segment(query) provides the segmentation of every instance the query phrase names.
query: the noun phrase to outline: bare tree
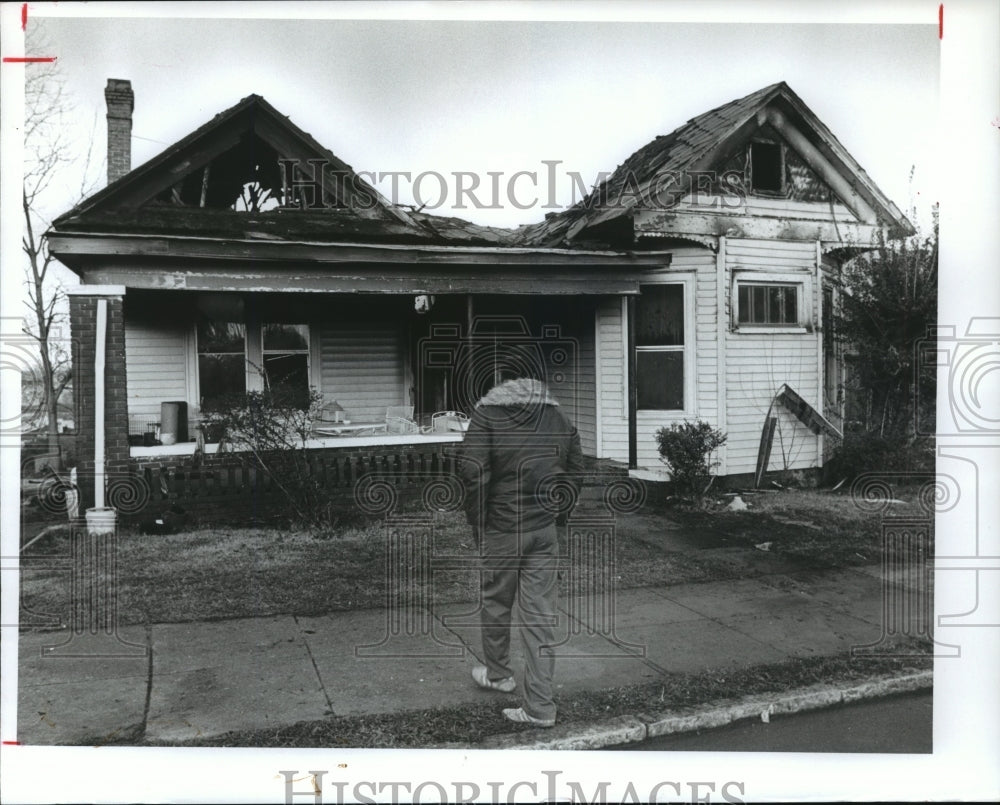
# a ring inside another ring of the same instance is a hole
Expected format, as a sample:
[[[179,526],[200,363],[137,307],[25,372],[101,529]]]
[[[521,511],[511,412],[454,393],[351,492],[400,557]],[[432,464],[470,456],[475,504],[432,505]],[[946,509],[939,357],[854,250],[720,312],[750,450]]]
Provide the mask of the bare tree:
[[[58,336],[67,331],[64,290],[43,234],[49,222],[43,211],[43,197],[59,192],[53,203],[68,206],[91,191],[87,178],[91,161],[92,136],[79,172],[71,169],[82,157],[75,155],[67,123],[71,108],[66,96],[63,78],[56,63],[41,62],[25,65],[25,157],[23,187],[24,232],[21,245],[27,257],[25,333],[37,341],[39,352],[39,390],[35,390],[45,414],[49,453],[59,456],[58,427],[58,402],[72,379],[71,360],[67,339]],[[36,34],[29,32],[26,38],[26,52],[43,52],[47,47]],[[75,174],[79,177],[79,189],[71,189],[66,179]]]

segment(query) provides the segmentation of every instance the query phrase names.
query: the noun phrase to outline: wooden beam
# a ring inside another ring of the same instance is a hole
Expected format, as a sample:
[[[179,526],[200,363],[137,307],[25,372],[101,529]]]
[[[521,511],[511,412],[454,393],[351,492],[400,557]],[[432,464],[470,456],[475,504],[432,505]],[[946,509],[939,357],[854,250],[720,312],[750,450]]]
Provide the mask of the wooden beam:
[[[806,137],[798,128],[788,122],[783,114],[772,106],[761,112],[764,119],[780,133],[802,158],[861,220],[870,224],[877,224],[877,216],[871,205],[855,190],[857,175],[852,176],[853,182],[844,177]]]
[[[763,475],[766,471],[769,463],[777,421],[776,417],[770,415],[770,410],[762,431],[757,460],[754,482],[754,489],[759,488]]]
[[[810,404],[786,384],[784,384],[778,395],[778,400],[807,427],[815,434],[826,433],[837,438],[843,438],[842,432],[827,420]]]
[[[628,412],[628,463],[629,469],[637,469],[637,373],[636,350],[636,296],[630,296],[627,300],[627,349],[628,381],[627,398]]]
[[[640,277],[623,273],[619,275],[595,275],[577,271],[549,269],[544,273],[524,267],[510,267],[502,270],[482,271],[452,267],[430,267],[418,269],[391,265],[334,268],[320,267],[311,271],[282,266],[269,270],[258,267],[242,271],[237,267],[194,270],[186,270],[173,264],[164,267],[112,266],[102,264],[79,272],[84,281],[90,284],[116,284],[134,288],[224,292],[440,294],[601,295],[638,294]]]
[[[140,174],[132,177],[128,184],[113,195],[100,199],[96,203],[86,205],[87,210],[134,208],[154,197],[175,184],[186,176],[194,173],[221,154],[237,146],[243,133],[239,131],[228,130],[212,132],[205,140],[180,163],[172,166],[164,164],[146,174]]]
[[[204,209],[206,201],[211,164],[210,162],[205,164],[202,173],[201,191],[199,207]]]

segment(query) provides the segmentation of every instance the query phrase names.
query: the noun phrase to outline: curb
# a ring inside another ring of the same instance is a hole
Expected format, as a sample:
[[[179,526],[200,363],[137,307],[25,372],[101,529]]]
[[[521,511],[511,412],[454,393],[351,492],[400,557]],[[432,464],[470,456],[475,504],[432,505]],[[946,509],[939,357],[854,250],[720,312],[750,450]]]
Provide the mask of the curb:
[[[492,736],[482,741],[476,748],[483,749],[553,750],[584,750],[644,741],[649,738],[715,728],[751,718],[759,718],[766,722],[774,715],[785,715],[886,696],[931,688],[934,674],[929,670],[912,673],[877,677],[846,687],[831,687],[827,685],[815,685],[776,695],[757,695],[678,710],[619,716],[599,724],[558,726],[544,731],[544,738],[537,730]]]

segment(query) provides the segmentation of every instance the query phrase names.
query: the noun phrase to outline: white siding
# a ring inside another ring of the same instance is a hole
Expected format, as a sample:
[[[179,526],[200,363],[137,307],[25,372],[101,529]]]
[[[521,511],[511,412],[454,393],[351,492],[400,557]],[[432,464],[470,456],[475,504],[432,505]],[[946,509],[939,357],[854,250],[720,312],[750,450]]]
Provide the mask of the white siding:
[[[596,393],[597,381],[595,375],[595,338],[593,324],[594,317],[588,309],[577,335],[578,359],[576,374],[576,385],[577,403],[575,411],[576,419],[575,424],[579,432],[582,450],[585,455],[592,456],[596,455]]]
[[[404,381],[404,346],[399,326],[388,322],[350,322],[342,326],[327,324],[314,326],[315,337],[319,339],[320,371],[320,390],[327,401],[337,400],[347,412],[347,417],[356,422],[383,421],[387,407],[410,404]]]
[[[655,439],[655,431],[674,422],[702,419],[716,425],[718,416],[718,364],[716,342],[717,325],[716,278],[716,258],[714,252],[706,248],[691,247],[673,251],[669,270],[660,275],[659,279],[694,277],[685,288],[694,298],[687,300],[686,311],[694,316],[691,342],[686,345],[692,351],[692,360],[686,366],[693,374],[688,409],[682,412],[637,412],[637,462],[640,467],[662,468]],[[597,342],[601,358],[602,455],[623,462],[628,461],[628,440],[625,338],[620,298],[607,298],[599,306]]]
[[[726,331],[727,443],[727,473],[732,474],[755,471],[761,433],[772,398],[782,383],[786,383],[817,409],[821,409],[817,352],[821,336],[816,321],[810,320],[807,333],[763,333]],[[727,240],[727,277],[730,305],[734,270],[769,272],[800,272],[797,276],[806,280],[811,293],[810,308],[813,319],[818,308],[816,270],[816,242]],[[777,406],[778,428],[776,432],[769,467],[773,469],[795,469],[819,466],[819,439],[781,406]]]
[[[602,426],[602,456],[624,462],[628,461],[628,437],[625,352],[625,332],[623,326],[622,299],[618,297],[609,297],[601,300],[598,307],[596,345],[600,353],[601,376],[598,381],[601,398]]]
[[[191,341],[190,325],[151,324],[126,321],[125,326],[126,374],[128,414],[135,416],[159,416],[161,403],[165,401],[191,401],[189,397],[188,354]]]

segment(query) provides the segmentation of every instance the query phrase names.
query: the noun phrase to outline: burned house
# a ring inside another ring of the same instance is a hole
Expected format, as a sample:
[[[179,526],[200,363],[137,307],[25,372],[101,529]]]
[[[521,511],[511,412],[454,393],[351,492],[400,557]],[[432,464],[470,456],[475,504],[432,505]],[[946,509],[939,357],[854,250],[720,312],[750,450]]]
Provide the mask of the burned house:
[[[579,430],[585,454],[637,471],[662,469],[653,433],[673,421],[706,420],[730,437],[717,456],[721,476],[755,472],[764,423],[773,416],[778,437],[770,467],[802,470],[822,465],[826,439],[841,418],[841,361],[822,321],[836,300],[835,275],[843,261],[878,238],[911,233],[910,223],[788,85],[775,84],[705,113],[638,150],[583,201],[536,224],[500,230],[390,204],[371,184],[258,95],[248,96],[140,167],[130,168],[129,143],[133,97],[128,81],[108,81],[109,185],[55,220],[48,234],[51,252],[82,279],[71,295],[79,451],[84,472],[99,438],[108,474],[126,475],[180,467],[198,448],[199,413],[218,396],[278,386],[317,390],[337,413],[332,425],[317,428],[307,444],[321,452],[377,450],[404,456],[461,441],[461,428],[435,427],[435,413],[465,414],[499,375],[524,368],[543,375]],[[175,438],[162,439],[164,402],[175,404]],[[103,412],[95,419],[95,366],[103,365]]]

